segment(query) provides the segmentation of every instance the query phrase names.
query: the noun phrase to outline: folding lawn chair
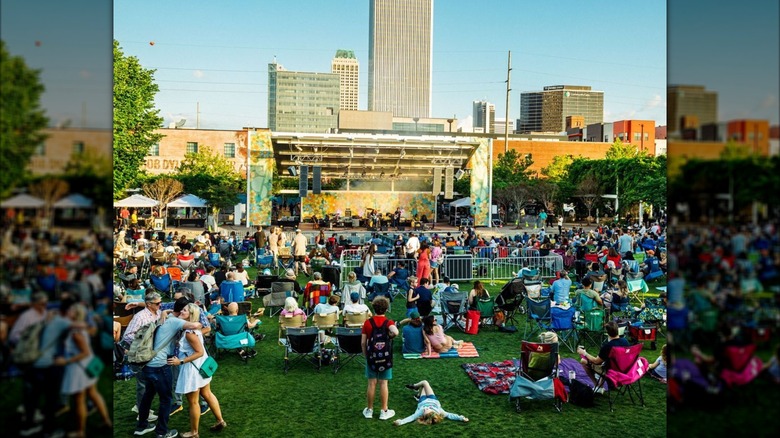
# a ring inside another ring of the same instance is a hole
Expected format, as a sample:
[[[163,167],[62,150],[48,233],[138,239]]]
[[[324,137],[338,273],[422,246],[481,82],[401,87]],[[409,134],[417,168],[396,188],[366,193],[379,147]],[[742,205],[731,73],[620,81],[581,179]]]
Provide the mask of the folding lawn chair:
[[[273,316],[280,312],[284,306],[286,298],[293,297],[297,299],[297,295],[294,289],[294,285],[292,282],[284,281],[277,281],[271,283],[270,293],[264,296],[263,297],[263,306],[269,309],[269,316]]]
[[[521,362],[516,374],[516,378],[510,390],[510,402],[514,401],[517,413],[521,412],[521,399],[544,400],[554,399],[554,408],[560,413],[562,409],[562,403],[565,392],[557,378],[558,366],[558,343],[533,343],[522,340],[521,349]]]
[[[349,362],[356,358],[361,359],[363,356],[361,341],[362,335],[361,333],[362,329],[357,327],[337,327],[335,330],[336,346],[335,354],[333,357],[333,370],[334,374],[343,368]]]
[[[149,278],[152,285],[159,291],[169,296],[172,296],[173,281],[169,273],[166,272],[165,274],[159,276],[152,273]]]
[[[512,322],[515,327],[518,323],[516,318],[516,314],[525,312],[525,307],[522,305],[525,292],[525,287],[521,278],[514,278],[508,282],[503,286],[499,295],[495,301],[495,306],[504,312],[506,325]]]
[[[527,316],[523,339],[529,339],[535,334],[550,330],[551,314],[551,301],[547,298],[537,301],[530,298],[526,300],[527,310],[526,316]]]
[[[362,328],[363,324],[368,318],[368,311],[356,314],[354,313],[345,313],[343,316],[343,326],[350,328]]]
[[[290,315],[284,316],[280,315],[279,319],[278,340],[279,345],[285,346],[287,343],[286,337],[283,336],[288,328],[297,328],[304,327],[305,323],[302,315],[298,315],[294,316]]]
[[[493,325],[493,322],[495,314],[495,298],[491,298],[487,299],[483,299],[477,300],[476,306],[480,313],[480,320],[479,322],[480,326]]]
[[[600,348],[605,336],[604,326],[605,320],[605,311],[600,308],[594,308],[581,314],[582,321],[577,323],[577,334],[580,341],[583,345],[590,344],[597,348]]]
[[[551,320],[550,324],[551,330],[558,334],[559,343],[565,345],[573,354],[576,350],[577,340],[577,332],[573,320],[575,313],[575,309],[572,305],[565,309],[557,306],[555,306],[550,308],[550,316]]]
[[[242,350],[247,353],[254,352],[255,340],[253,333],[248,327],[248,322],[246,314],[240,314],[235,316],[225,315],[215,315],[216,327],[216,332],[214,340],[214,357],[219,360],[220,351]],[[245,354],[240,356],[246,365],[251,354]]]
[[[630,298],[633,302],[642,303],[644,300],[644,295],[649,289],[644,279],[641,278],[637,279],[627,279],[628,292]],[[639,293],[641,292],[641,298]]]
[[[284,373],[286,374],[292,366],[306,359],[312,363],[319,373],[321,366],[321,362],[319,354],[320,348],[318,337],[318,331],[317,327],[301,327],[297,328],[286,328],[286,339],[284,355]]]
[[[468,294],[452,287],[447,287],[441,294],[442,327],[445,331],[454,325],[458,327],[460,330],[465,332],[465,317],[467,310],[467,304]]]
[[[649,364],[646,358],[640,356],[643,347],[641,343],[627,347],[617,346],[611,348],[604,374],[600,375],[594,389],[603,387],[605,381],[607,385],[607,393],[611,412],[614,412],[614,403],[619,397],[628,393],[632,403],[635,403],[633,395],[637,395],[640,404],[644,407],[644,400],[641,387],[641,378],[648,370]]]

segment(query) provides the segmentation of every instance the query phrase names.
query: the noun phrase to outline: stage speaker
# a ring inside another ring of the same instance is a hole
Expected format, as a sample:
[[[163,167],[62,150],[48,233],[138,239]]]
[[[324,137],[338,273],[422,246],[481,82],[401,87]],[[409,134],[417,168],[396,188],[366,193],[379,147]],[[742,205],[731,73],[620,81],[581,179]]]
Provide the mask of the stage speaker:
[[[297,170],[295,166],[289,166],[287,169],[288,172],[290,176],[297,176],[298,174]]]
[[[447,167],[445,170],[445,182],[444,199],[448,200],[453,198],[454,184],[453,177],[454,169],[451,167]]]
[[[305,198],[307,194],[308,190],[308,166],[301,166],[299,172],[299,195],[301,198]]]
[[[312,166],[312,194],[321,194],[321,166]]]
[[[462,169],[459,169],[455,174],[454,178],[457,180],[460,180],[463,176],[465,173],[466,172]]]
[[[442,169],[440,168],[434,168],[433,171],[433,184],[432,193],[434,196],[438,196],[441,191],[441,185]]]

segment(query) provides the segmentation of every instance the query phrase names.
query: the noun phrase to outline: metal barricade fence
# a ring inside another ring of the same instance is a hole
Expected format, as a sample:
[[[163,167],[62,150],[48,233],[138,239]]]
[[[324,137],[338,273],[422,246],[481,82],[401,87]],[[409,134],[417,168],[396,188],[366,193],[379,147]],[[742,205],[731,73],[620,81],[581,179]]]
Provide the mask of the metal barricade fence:
[[[542,279],[554,278],[558,272],[564,268],[563,257],[557,254],[550,254],[546,256],[508,257],[474,257],[470,254],[458,255],[447,254],[440,266],[440,278],[447,276],[454,282],[462,282],[476,280],[489,281],[491,285],[495,284],[495,280],[508,280],[513,278],[524,268],[536,270]],[[348,273],[361,265],[362,250],[345,250],[340,260],[341,268],[341,283],[346,282]],[[410,275],[416,275],[417,260],[411,259],[404,259],[377,257],[374,265],[385,274],[393,270],[398,261],[403,261],[409,271]]]

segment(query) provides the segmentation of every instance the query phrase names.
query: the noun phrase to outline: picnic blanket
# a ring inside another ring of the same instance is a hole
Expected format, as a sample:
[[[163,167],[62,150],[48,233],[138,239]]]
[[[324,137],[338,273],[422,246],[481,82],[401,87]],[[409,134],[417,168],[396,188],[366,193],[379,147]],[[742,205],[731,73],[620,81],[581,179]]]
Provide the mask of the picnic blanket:
[[[460,349],[455,349],[454,347],[445,353],[441,353],[433,352],[429,355],[416,353],[404,353],[403,356],[406,359],[419,359],[421,358],[426,359],[449,358],[465,358],[480,357],[472,342],[464,342]]]
[[[490,394],[509,394],[511,388],[515,379],[515,374],[519,365],[519,360],[515,359],[500,362],[463,364],[462,366],[468,375],[481,391]],[[575,371],[577,380],[591,388],[595,386],[593,382],[584,371],[583,366],[575,359],[565,358],[560,361],[559,367],[562,377],[561,381],[565,383],[568,390],[568,373],[570,370]]]

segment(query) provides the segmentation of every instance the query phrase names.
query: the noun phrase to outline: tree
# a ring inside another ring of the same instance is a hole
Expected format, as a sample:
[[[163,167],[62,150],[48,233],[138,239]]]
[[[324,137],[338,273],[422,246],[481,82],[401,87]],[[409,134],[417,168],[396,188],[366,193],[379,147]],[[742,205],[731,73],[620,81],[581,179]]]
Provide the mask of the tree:
[[[531,192],[534,198],[535,199],[543,204],[545,208],[548,212],[554,212],[555,203],[559,190],[559,186],[555,182],[540,178],[535,180],[534,184],[531,187]]]
[[[526,182],[506,187],[495,192],[494,196],[494,200],[503,205],[506,211],[509,212],[509,207],[512,206],[516,216],[516,228],[520,229],[519,212],[529,205],[532,198],[530,191],[530,184]]]
[[[40,106],[40,98],[45,88],[39,80],[40,70],[30,69],[21,57],[9,55],[4,41],[0,41],[0,133],[0,197],[9,192],[23,180],[29,160],[37,145],[47,138],[41,131],[49,123],[44,111]]]
[[[590,221],[592,217],[591,213],[594,206],[598,203],[603,192],[603,190],[600,186],[595,176],[591,173],[581,180],[576,190],[576,196],[580,197],[588,212],[588,221]]]
[[[208,146],[200,148],[199,152],[186,154],[174,178],[182,182],[187,192],[195,195],[205,200],[215,214],[221,210],[233,207],[237,202],[237,195],[242,192],[244,180],[239,173],[235,171],[233,164],[220,154],[211,151]]]
[[[574,160],[573,155],[558,155],[553,157],[553,159],[550,164],[541,170],[541,174],[551,180],[556,182],[564,180],[568,174],[569,168]]]
[[[44,202],[44,217],[48,218],[51,224],[52,214],[52,205],[68,193],[69,187],[65,181],[59,178],[47,177],[29,186],[30,193],[34,196],[41,198]]]
[[[619,139],[615,139],[612,145],[606,153],[604,158],[607,160],[616,160],[626,158],[634,158],[645,154],[644,152],[640,151],[638,147],[633,145],[629,143],[625,144]]]
[[[503,189],[507,187],[516,185],[524,181],[528,181],[533,173],[529,168],[533,163],[529,155],[522,156],[515,150],[510,150],[507,152],[499,155],[493,167],[493,187],[494,191]]]
[[[159,89],[153,78],[154,70],[144,69],[136,57],[125,56],[115,39],[113,49],[114,59],[113,128],[113,182],[114,196],[119,197],[128,188],[137,181],[137,177],[151,146],[158,142],[163,136],[154,132],[161,126],[163,120],[154,106],[154,98]]]
[[[158,201],[158,217],[162,218],[166,210],[166,206],[183,192],[184,187],[182,183],[175,179],[167,177],[161,177],[150,183],[143,185],[144,194],[148,197]]]

